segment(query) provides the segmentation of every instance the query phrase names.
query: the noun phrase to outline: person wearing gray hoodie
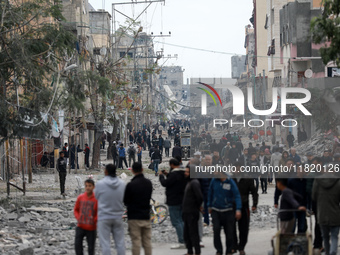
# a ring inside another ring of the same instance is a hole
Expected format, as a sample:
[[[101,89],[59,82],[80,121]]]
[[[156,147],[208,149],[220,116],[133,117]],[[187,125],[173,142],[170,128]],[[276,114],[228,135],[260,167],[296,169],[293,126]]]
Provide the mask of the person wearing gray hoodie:
[[[316,178],[313,185],[312,194],[312,199],[316,201],[317,209],[317,215],[318,221],[320,226],[324,244],[325,252],[326,255],[336,255],[338,246],[338,237],[340,226],[340,195],[340,182],[336,174],[329,173],[325,173],[321,178]]]
[[[98,181],[94,191],[95,195],[98,202],[98,216],[97,229],[99,237],[100,244],[103,255],[111,255],[110,240],[110,233],[112,233],[118,255],[125,255],[124,227],[123,223],[122,218],[124,211],[124,206],[123,202],[125,190],[125,184],[123,180],[117,178],[116,173],[116,167],[112,164],[108,164],[105,168],[105,176],[102,180]]]

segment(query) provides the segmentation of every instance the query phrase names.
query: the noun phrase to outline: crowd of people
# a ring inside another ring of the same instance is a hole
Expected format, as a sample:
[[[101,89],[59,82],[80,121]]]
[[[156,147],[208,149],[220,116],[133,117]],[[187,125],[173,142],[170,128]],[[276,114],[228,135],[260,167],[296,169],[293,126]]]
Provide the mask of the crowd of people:
[[[256,178],[246,178],[239,173],[242,166],[255,166],[260,169],[264,166],[302,166],[306,164],[324,167],[333,164],[340,166],[340,154],[327,150],[322,155],[306,154],[306,161],[292,146],[288,151],[277,142],[273,147],[264,143],[253,146],[251,141],[246,147],[238,134],[227,132],[218,142],[207,132],[203,130],[199,136],[194,134],[192,146],[195,152],[188,163],[183,164],[179,144],[168,138],[163,139],[162,133],[157,136],[155,131],[149,135],[156,138],[149,148],[150,160],[153,164],[152,168],[164,189],[171,222],[176,231],[178,242],[172,249],[187,249],[187,255],[201,254],[203,230],[203,226],[212,225],[214,246],[216,250],[216,255],[237,253],[244,255],[248,238],[250,218],[250,211],[256,211],[259,199],[259,189],[261,184],[262,194],[266,194],[268,185],[275,184],[274,207],[279,208],[280,228],[282,233],[305,233],[307,229],[306,217],[315,217],[313,246],[318,250],[324,250],[327,255],[337,253],[337,244],[340,222],[337,216],[340,212],[340,183],[334,174],[328,173],[322,178],[316,178],[313,173],[297,172],[295,177],[284,178],[278,173],[261,172]],[[110,254],[110,237],[112,233],[118,255],[125,254],[124,230],[122,218],[126,206],[133,255],[139,254],[142,246],[146,255],[152,254],[150,211],[150,201],[153,189],[152,184],[143,174],[143,169],[140,158],[136,161],[134,155],[142,152],[145,148],[139,143],[136,151],[134,144],[137,140],[132,140],[126,151],[122,143],[117,146],[117,157],[112,164],[106,165],[104,178],[95,185],[93,180],[85,180],[85,193],[78,197],[74,212],[79,224],[76,231],[75,247],[77,254],[82,254],[82,239],[87,236],[89,254],[94,254],[94,243],[97,230],[101,248],[103,254]],[[210,179],[206,178],[192,179],[190,170],[197,166],[212,166],[215,165],[233,165],[237,170],[232,176],[227,174]],[[127,168],[126,154],[134,177],[127,185],[116,175],[116,168],[122,168],[123,162]],[[169,156],[169,171],[159,171],[158,167],[164,158]],[[226,237],[226,247],[222,246],[221,235],[222,228]],[[171,156],[168,150],[174,145]]]

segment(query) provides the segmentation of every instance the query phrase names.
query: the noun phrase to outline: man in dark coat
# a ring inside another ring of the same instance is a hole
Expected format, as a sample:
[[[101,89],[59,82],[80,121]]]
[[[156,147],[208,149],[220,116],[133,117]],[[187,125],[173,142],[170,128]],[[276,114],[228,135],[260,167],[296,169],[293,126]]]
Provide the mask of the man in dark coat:
[[[184,239],[186,244],[187,250],[187,254],[201,254],[200,241],[198,226],[198,223],[200,211],[203,200],[203,196],[201,191],[200,182],[196,179],[190,179],[190,165],[188,164],[185,171],[185,178],[189,181],[185,189],[184,196],[182,204],[182,215],[184,223]],[[192,251],[194,246],[195,252]]]
[[[254,185],[254,182],[252,178],[243,178],[237,177],[243,164],[242,162],[237,162],[233,165],[236,167],[236,171],[234,180],[239,190],[241,197],[242,204],[241,217],[238,221],[235,222],[234,233],[234,251],[239,250],[240,254],[245,254],[244,251],[248,238],[249,226],[250,219],[249,202],[249,194],[251,194],[253,202],[252,205],[252,211],[255,212],[258,202],[258,193]],[[238,240],[236,228],[236,222],[238,223],[239,235],[239,240]]]
[[[118,160],[118,153],[116,143],[114,140],[112,147],[111,148],[111,154],[113,158],[113,163],[116,167],[117,166]]]
[[[61,195],[65,196],[65,185],[67,172],[66,168],[67,164],[66,158],[64,157],[64,153],[62,150],[59,154],[61,155],[57,161],[57,170],[59,174],[60,183],[60,187]]]
[[[286,139],[289,146],[289,148],[290,148],[294,146],[294,142],[295,138],[290,131],[289,134],[287,137],[287,139]]]
[[[142,165],[137,162],[132,164],[132,173],[134,174],[134,178],[127,185],[125,190],[124,199],[124,203],[127,207],[127,211],[129,231],[132,243],[132,250],[133,254],[140,252],[140,248],[142,245],[146,254],[151,254],[152,250],[151,239],[151,228],[152,230],[150,219],[150,201],[153,189],[152,184],[150,180],[144,177],[143,172]]]
[[[237,149],[236,148],[236,144],[234,143],[233,142],[232,147],[229,151],[229,161],[232,165],[233,164],[236,162],[240,155],[239,154]]]
[[[185,248],[184,241],[183,232],[184,224],[182,218],[182,205],[184,193],[186,182],[184,174],[184,169],[180,168],[180,164],[175,158],[169,160],[170,169],[171,167],[170,173],[163,171],[160,173],[159,178],[161,185],[166,188],[166,204],[168,205],[171,223],[176,230],[177,235],[179,244],[175,246],[171,247],[172,248],[177,249],[181,248]]]
[[[337,254],[338,246],[338,237],[340,225],[340,195],[340,182],[337,173],[326,172],[322,178],[316,178],[313,185],[312,196],[313,200],[315,200],[317,205],[317,215],[321,230],[322,234],[325,251],[325,254],[329,254],[333,255]]]
[[[84,149],[85,157],[85,165],[88,169],[90,164],[89,163],[90,149],[88,145],[89,144],[85,144],[85,151]]]
[[[176,145],[173,149],[172,152],[172,156],[174,159],[177,155],[178,156],[182,157],[182,149],[177,143]]]

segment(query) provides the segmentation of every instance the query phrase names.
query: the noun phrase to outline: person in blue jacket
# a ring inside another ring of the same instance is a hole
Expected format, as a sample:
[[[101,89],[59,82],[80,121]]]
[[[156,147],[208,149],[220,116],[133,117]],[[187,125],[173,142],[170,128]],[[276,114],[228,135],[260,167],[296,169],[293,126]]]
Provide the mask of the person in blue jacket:
[[[238,220],[241,218],[241,212],[242,206],[241,197],[238,189],[236,183],[232,179],[227,176],[216,179],[216,178],[212,179],[209,189],[208,198],[208,204],[209,212],[212,216],[212,220],[214,236],[214,246],[217,251],[216,255],[223,255],[223,248],[221,240],[220,232],[222,227],[226,236],[226,255],[232,254],[233,236],[233,230],[235,223],[235,219]],[[235,204],[237,206],[234,208]]]
[[[126,159],[126,151],[123,145],[124,144],[120,144],[120,146],[118,150],[119,162],[119,167],[117,167],[123,169],[123,164],[124,162],[127,169],[128,167]]]

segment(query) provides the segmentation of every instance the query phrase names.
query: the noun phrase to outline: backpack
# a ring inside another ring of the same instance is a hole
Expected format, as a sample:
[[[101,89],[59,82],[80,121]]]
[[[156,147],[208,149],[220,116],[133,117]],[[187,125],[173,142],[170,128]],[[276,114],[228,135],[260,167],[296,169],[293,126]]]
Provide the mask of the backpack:
[[[134,147],[130,147],[129,150],[129,156],[134,156],[135,154],[135,148]]]

